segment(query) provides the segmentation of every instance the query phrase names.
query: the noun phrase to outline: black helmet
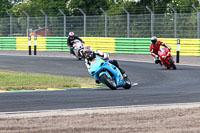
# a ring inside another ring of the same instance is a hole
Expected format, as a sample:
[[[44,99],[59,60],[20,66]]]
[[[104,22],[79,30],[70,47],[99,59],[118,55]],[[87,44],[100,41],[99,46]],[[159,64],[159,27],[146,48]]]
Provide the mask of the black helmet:
[[[155,36],[154,35],[151,39],[152,44],[156,44],[157,40],[157,37]]]

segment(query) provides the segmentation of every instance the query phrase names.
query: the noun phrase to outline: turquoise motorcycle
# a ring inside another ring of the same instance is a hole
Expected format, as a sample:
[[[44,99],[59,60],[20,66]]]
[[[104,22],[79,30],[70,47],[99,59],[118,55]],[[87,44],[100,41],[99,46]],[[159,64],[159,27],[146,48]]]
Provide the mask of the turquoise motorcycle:
[[[123,87],[125,89],[130,89],[131,87],[131,82],[128,78],[124,78],[118,68],[112,64],[107,61],[103,60],[103,58],[99,57],[92,61],[92,62],[89,69],[89,73],[102,83],[109,87],[110,89],[115,90],[119,87]]]

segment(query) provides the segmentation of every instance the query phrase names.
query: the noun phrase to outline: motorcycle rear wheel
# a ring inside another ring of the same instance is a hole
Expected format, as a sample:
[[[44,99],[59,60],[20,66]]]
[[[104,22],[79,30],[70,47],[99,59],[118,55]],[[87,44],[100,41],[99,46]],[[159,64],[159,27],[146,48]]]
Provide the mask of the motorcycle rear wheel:
[[[103,83],[109,87],[110,89],[115,90],[117,89],[116,84],[114,80],[107,77],[106,74],[102,74],[100,78],[103,82]]]

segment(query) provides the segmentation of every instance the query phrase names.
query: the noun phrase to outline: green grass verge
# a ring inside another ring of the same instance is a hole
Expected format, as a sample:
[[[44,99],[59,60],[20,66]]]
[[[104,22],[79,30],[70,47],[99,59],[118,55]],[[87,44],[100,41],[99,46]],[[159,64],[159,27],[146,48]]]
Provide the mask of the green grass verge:
[[[4,70],[0,70],[0,90],[12,90],[10,89],[19,90],[31,90],[38,89],[57,88],[79,88],[82,86],[96,85],[95,84],[94,79],[86,78],[81,78],[69,77],[59,76],[44,74],[39,74],[27,73],[10,71]]]

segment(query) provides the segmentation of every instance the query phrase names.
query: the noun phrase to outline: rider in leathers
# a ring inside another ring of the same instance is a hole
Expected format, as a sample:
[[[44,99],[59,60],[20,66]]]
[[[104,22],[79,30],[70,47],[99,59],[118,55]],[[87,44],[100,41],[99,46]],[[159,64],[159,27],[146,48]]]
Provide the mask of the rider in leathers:
[[[125,74],[125,70],[122,69],[119,65],[117,60],[110,60],[109,59],[109,54],[98,51],[93,51],[89,48],[86,48],[88,49],[82,51],[83,54],[85,58],[85,62],[87,69],[88,67],[88,72],[91,64],[91,63],[97,56],[102,57],[103,57],[104,60],[109,60],[110,63],[117,67],[120,71],[122,74],[124,78],[125,78],[129,77]],[[96,78],[96,83],[99,84],[100,82],[100,80],[99,82]]]
[[[156,64],[160,63],[161,65],[161,61],[159,57],[158,52],[160,48],[160,44],[161,45],[169,49],[170,51],[171,49],[169,46],[162,42],[156,39],[158,38],[155,36],[154,35],[151,39],[151,43],[149,48],[152,56],[153,56],[155,63]]]
[[[73,51],[73,44],[75,39],[79,40],[84,43],[84,41],[80,38],[77,36],[75,36],[74,32],[69,32],[68,39],[67,40],[67,44],[70,50],[70,54],[74,54],[75,55]]]

